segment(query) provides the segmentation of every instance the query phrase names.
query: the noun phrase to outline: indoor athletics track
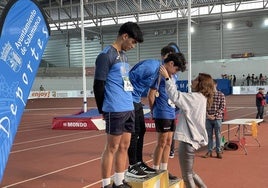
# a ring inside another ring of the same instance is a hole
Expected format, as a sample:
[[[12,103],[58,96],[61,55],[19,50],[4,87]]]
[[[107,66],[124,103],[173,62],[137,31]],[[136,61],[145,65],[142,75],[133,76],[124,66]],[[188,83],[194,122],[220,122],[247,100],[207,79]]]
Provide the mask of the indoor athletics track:
[[[74,114],[81,110],[83,103],[83,98],[77,99],[47,99],[29,100],[21,121],[9,158],[2,182],[0,187],[25,188],[101,188],[100,158],[105,142],[105,131],[73,130],[51,130],[53,117]],[[268,121],[265,115],[265,122],[258,125],[258,139],[262,147],[260,147],[251,136],[246,137],[246,145],[248,152],[247,156],[241,148],[236,151],[224,151],[223,155],[223,159],[211,158],[205,159],[201,157],[206,153],[205,149],[198,151],[196,155],[195,164],[195,170],[204,180],[209,188],[268,188]],[[238,118],[255,118],[256,111],[255,104],[255,95],[245,95],[241,96],[227,96],[227,120]],[[156,141],[156,136],[154,132],[147,132],[145,137],[144,150],[144,160],[150,165],[152,165],[152,154]],[[178,162],[177,153],[174,158],[169,160],[169,171],[173,174],[181,177]],[[94,108],[95,104],[94,99],[88,99],[88,108]],[[236,128],[231,126],[231,139],[235,139]],[[227,127],[225,124],[222,129],[222,133],[227,139]]]

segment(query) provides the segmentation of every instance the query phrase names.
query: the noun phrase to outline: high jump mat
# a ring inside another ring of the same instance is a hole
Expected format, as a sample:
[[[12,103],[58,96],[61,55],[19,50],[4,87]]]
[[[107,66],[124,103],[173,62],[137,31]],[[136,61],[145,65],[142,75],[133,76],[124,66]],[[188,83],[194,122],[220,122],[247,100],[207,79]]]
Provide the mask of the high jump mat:
[[[71,115],[62,116],[54,117],[52,121],[52,129],[73,130],[104,130],[105,128],[105,122],[103,119],[102,115],[98,112],[97,108],[93,108],[85,112],[81,112]],[[146,131],[155,131],[155,126],[154,121],[151,117],[151,115],[150,110],[148,106],[145,106],[143,110],[144,112],[145,121]]]

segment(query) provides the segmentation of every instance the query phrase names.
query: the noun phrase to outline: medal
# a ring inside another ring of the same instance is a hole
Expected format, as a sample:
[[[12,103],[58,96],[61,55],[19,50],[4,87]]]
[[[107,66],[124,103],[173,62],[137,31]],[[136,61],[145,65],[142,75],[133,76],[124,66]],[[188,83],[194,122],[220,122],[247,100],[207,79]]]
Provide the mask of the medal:
[[[159,97],[159,92],[157,91],[156,90],[155,97]]]

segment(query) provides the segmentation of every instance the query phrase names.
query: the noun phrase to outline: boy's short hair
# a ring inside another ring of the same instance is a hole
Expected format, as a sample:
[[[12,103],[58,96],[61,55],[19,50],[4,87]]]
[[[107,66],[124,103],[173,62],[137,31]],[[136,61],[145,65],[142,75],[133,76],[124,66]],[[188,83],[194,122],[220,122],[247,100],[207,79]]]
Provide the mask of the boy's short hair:
[[[127,34],[132,38],[136,40],[138,43],[142,43],[144,41],[143,36],[143,34],[138,24],[133,22],[127,22],[122,25],[121,26],[118,32],[118,36],[120,36],[126,33]]]
[[[184,72],[186,69],[186,60],[183,54],[181,53],[172,53],[174,54],[169,54],[167,58],[164,61],[164,63],[169,63],[167,62],[172,61],[174,62],[174,66],[176,66],[180,68],[178,69],[182,72]]]

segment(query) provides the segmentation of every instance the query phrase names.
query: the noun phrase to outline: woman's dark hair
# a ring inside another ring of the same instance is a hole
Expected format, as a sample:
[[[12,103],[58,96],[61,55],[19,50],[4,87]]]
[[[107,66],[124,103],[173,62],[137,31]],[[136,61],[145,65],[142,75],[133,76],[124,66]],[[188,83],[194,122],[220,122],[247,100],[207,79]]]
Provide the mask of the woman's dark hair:
[[[131,22],[127,22],[122,25],[121,26],[118,32],[119,37],[120,36],[126,33],[127,34],[132,38],[136,40],[138,43],[142,43],[144,41],[143,36],[143,34],[140,28],[137,23]]]

